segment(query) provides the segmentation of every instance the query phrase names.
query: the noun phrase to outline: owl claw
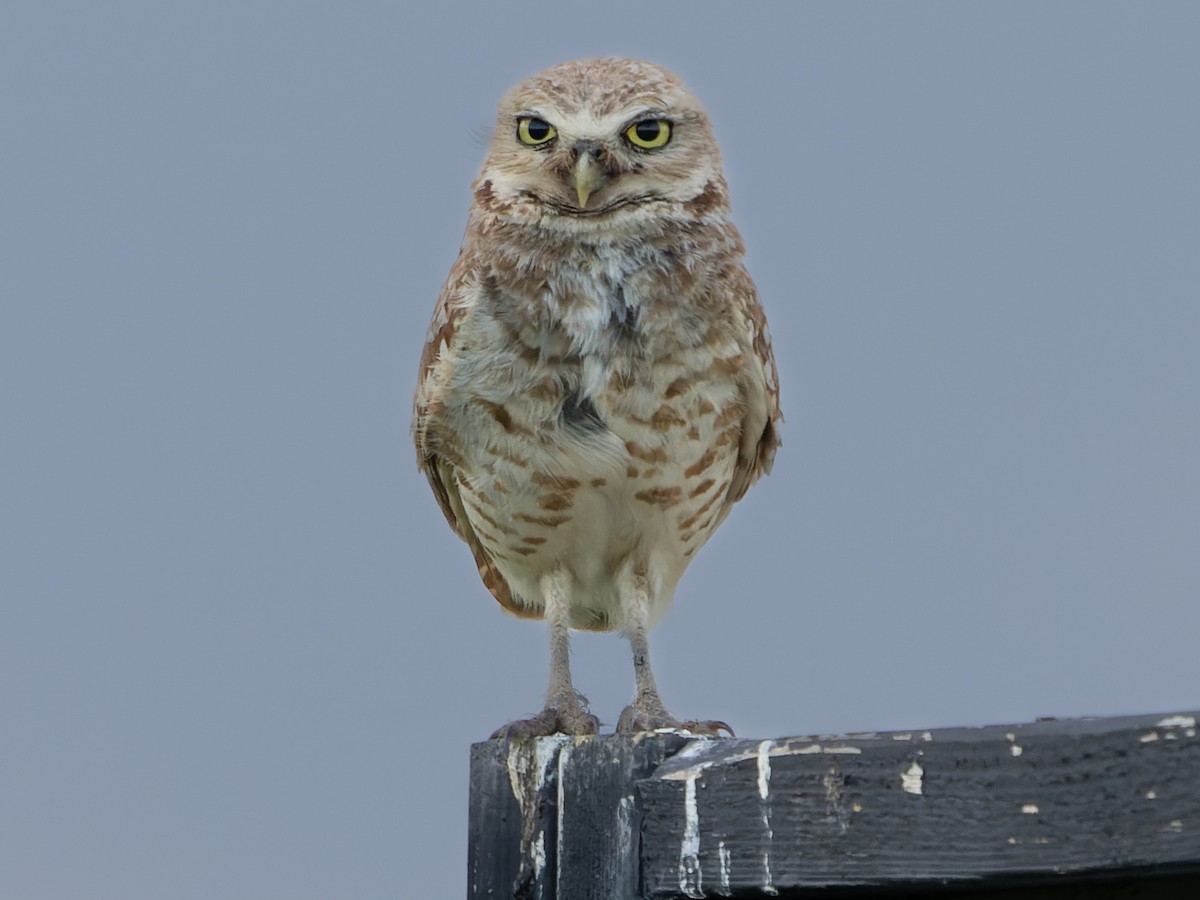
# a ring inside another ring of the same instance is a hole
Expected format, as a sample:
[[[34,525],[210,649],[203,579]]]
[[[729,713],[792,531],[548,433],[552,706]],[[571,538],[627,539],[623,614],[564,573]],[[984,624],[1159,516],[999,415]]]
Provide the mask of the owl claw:
[[[640,705],[636,702],[629,706],[622,712],[616,728],[617,733],[634,733],[664,730],[678,731],[719,737],[723,731],[730,737],[735,737],[733,729],[727,723],[717,720],[678,720],[671,716],[663,707]]]
[[[568,704],[559,707],[548,706],[535,716],[510,722],[493,732],[489,740],[520,741],[557,734],[578,735],[594,735],[599,732],[600,720],[578,704]]]

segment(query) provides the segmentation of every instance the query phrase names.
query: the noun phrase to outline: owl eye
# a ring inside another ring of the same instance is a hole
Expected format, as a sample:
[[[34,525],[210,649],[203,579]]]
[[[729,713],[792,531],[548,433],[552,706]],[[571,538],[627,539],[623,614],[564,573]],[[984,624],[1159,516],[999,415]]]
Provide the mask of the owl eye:
[[[628,140],[636,147],[643,149],[654,149],[662,147],[669,141],[671,133],[671,124],[665,119],[643,119],[629,126],[625,133]]]
[[[536,117],[525,116],[518,119],[518,126],[517,131],[519,140],[526,145],[535,146],[544,145],[556,137],[557,133],[553,126],[544,120]]]

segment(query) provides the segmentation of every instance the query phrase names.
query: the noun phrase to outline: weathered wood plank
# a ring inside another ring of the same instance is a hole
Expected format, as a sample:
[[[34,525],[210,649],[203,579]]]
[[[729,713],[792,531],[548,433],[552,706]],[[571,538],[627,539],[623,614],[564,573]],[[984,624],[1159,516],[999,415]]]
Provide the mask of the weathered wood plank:
[[[516,898],[520,900],[557,900],[560,806],[560,754],[574,742],[567,736],[555,736],[534,741],[518,742],[493,741],[472,746],[468,855],[468,898]]]
[[[525,742],[493,741],[472,746],[468,872],[468,898],[516,898],[532,900],[634,900],[641,897],[639,851],[641,816],[636,785],[655,771],[665,759],[686,744],[688,738],[673,734],[631,737],[575,738],[560,736]]]
[[[667,758],[686,744],[688,739],[678,735],[657,735],[638,738],[616,736],[585,740],[561,751],[558,862],[560,875],[554,900],[635,900],[640,897],[640,851],[641,811],[636,785],[654,773]]]
[[[799,888],[940,884],[1000,886],[1133,871],[1200,873],[1200,746],[1194,714],[1109,719],[1048,721],[1025,725],[926,732],[691,743],[639,786],[644,812],[642,863],[646,897],[763,896]]]
[[[522,743],[490,742],[473,747],[468,897],[574,900],[738,896],[906,896],[1007,897],[1012,889],[1029,898],[1200,896],[1200,744],[1195,713],[1105,719],[1045,721],[1024,725],[914,732],[780,738],[767,741],[719,740],[671,734],[582,738],[557,737]]]

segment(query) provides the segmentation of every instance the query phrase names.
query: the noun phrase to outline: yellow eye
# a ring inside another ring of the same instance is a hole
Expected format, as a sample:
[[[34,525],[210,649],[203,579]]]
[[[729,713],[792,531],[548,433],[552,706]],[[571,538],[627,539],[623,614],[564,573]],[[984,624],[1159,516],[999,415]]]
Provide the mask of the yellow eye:
[[[541,118],[527,116],[519,118],[517,131],[519,140],[526,145],[535,146],[545,145],[555,137],[557,133],[553,126]]]
[[[627,139],[636,147],[644,149],[654,149],[662,147],[670,140],[671,128],[669,121],[662,119],[644,119],[633,124],[625,132]]]

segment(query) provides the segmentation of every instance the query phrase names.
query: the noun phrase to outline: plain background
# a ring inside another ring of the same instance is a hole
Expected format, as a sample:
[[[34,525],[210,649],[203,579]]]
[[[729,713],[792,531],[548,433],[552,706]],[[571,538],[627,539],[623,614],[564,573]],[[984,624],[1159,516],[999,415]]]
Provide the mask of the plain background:
[[[416,363],[434,301],[457,248],[497,98],[519,78],[566,58],[605,53],[647,57],[677,70],[708,106],[725,155],[736,215],[773,329],[787,420],[774,474],[750,493],[691,568],[652,644],[663,697],[679,716],[725,718],[748,737],[1179,710],[1200,706],[1196,647],[1200,624],[1200,5],[1186,2],[808,3],[396,4],[239,3],[5,3],[0,19],[0,896],[7,898],[452,898],[464,895],[468,744],[540,704],[548,669],[544,627],[504,617],[416,471],[408,430]],[[614,636],[576,640],[576,682],[608,724],[633,694],[626,644]]]

